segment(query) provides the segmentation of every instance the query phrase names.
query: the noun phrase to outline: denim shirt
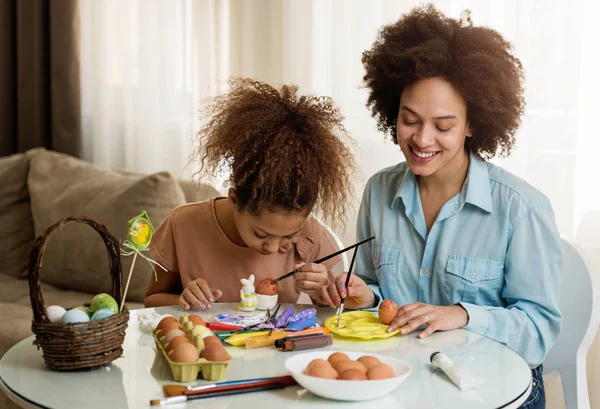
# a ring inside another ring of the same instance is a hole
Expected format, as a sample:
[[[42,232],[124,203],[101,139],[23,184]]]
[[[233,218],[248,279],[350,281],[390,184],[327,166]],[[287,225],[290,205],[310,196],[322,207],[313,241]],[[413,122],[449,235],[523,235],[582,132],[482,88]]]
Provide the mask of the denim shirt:
[[[466,309],[469,317],[467,329],[503,343],[521,355],[532,368],[541,364],[560,332],[562,317],[559,308],[559,296],[563,272],[560,240],[549,199],[521,179],[496,166],[470,154],[469,170],[461,192],[444,204],[429,232],[427,230],[416,178],[405,162],[382,170],[369,179],[363,195],[357,223],[357,241],[374,235],[376,239],[358,248],[355,273],[368,284],[378,299],[392,299],[400,306],[416,302],[447,306],[459,303]]]

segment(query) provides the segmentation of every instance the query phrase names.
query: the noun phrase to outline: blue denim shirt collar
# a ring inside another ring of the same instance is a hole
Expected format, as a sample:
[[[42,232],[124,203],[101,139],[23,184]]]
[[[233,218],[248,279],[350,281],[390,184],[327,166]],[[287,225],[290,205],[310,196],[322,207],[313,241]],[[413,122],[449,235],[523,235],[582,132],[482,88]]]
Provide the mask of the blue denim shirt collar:
[[[493,209],[489,175],[487,164],[483,160],[473,153],[470,153],[470,163],[467,178],[462,188],[459,200],[459,206],[469,203],[476,206],[489,213],[492,213]]]
[[[492,213],[493,209],[488,169],[487,164],[474,153],[470,153],[470,162],[467,177],[459,195],[458,207],[462,208],[465,203],[469,203],[480,208],[488,213]],[[399,197],[404,203],[407,215],[412,214],[419,198],[416,176],[407,166],[405,174],[401,181],[393,201],[390,206],[392,209]]]

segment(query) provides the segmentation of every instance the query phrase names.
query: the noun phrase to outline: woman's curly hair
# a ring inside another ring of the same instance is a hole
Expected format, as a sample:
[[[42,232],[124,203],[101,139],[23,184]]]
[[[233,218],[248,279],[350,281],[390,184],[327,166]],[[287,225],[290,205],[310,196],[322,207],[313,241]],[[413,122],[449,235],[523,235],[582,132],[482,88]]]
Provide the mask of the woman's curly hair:
[[[377,121],[379,130],[389,134],[397,144],[396,126],[401,94],[406,86],[424,78],[439,77],[451,83],[467,102],[467,115],[474,136],[466,139],[465,147],[486,160],[499,153],[503,156],[509,155],[514,142],[514,135],[519,125],[525,107],[522,64],[512,53],[512,46],[497,32],[489,28],[473,26],[468,10],[461,20],[448,18],[431,4],[414,9],[395,23],[384,27],[370,50],[363,52],[362,60],[366,73],[363,79],[369,91],[368,106]]]
[[[199,146],[195,154],[200,160],[200,174],[211,177],[224,170],[230,173],[229,181],[237,191],[238,210],[257,215],[264,210],[283,210],[292,213],[304,212],[308,213],[317,208],[322,220],[336,227],[344,227],[346,204],[352,202],[353,192],[352,176],[356,166],[352,152],[345,142],[352,143],[342,123],[343,117],[330,98],[298,95],[298,87],[294,85],[285,85],[279,90],[265,83],[249,79],[232,79],[230,92],[211,100],[204,111],[209,115],[208,123],[198,132]]]

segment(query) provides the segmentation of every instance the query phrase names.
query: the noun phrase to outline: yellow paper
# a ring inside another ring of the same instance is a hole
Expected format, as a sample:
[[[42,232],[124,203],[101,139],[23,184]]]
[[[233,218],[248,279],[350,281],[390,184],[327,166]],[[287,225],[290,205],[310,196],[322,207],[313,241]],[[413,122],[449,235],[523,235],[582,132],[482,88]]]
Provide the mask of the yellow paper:
[[[266,335],[268,335],[269,331],[258,331],[260,332],[238,333],[233,335],[227,338],[224,342],[234,346],[245,346],[245,339],[249,338]]]
[[[284,331],[275,331],[270,335],[266,335],[255,337],[245,338],[245,344],[246,348],[255,348],[267,346],[274,345],[276,340],[284,338],[289,334]]]

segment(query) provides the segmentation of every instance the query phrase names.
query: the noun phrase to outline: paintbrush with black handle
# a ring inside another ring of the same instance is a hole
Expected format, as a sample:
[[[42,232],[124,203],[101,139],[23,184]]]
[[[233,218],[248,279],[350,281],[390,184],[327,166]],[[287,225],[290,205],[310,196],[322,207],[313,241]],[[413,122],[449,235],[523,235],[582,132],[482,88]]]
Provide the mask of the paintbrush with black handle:
[[[345,283],[345,287],[344,288],[346,292],[346,296],[347,296],[348,287],[354,264],[358,248],[354,252],[350,265],[348,273],[346,277]],[[339,306],[337,314],[337,321],[336,325],[339,329],[339,323],[340,317],[343,311],[344,305],[345,297],[341,299],[341,301],[340,306]]]
[[[340,250],[322,258],[315,261],[312,263],[318,264],[328,260],[336,256],[361,245],[374,239],[374,236],[357,243],[353,245]],[[284,279],[292,276],[300,270],[296,269],[283,275],[276,279],[273,280],[276,282],[278,282]]]

